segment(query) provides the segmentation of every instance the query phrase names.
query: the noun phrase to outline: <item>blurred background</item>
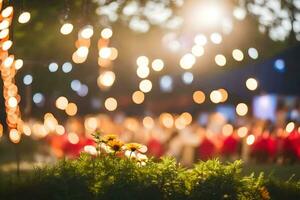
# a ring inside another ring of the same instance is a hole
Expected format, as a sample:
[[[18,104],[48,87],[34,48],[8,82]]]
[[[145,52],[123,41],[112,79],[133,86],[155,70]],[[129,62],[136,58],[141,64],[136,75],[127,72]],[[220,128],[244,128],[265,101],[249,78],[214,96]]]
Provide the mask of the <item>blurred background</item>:
[[[94,145],[91,134],[98,130],[103,134],[117,134],[124,142],[139,142],[148,145],[148,154],[157,158],[164,155],[173,156],[185,166],[191,166],[195,161],[218,157],[223,160],[232,160],[241,159],[254,166],[259,164],[290,166],[300,161],[300,100],[300,67],[300,1],[296,0],[165,0],[161,1],[153,0],[63,0],[40,1],[36,0],[22,0],[18,1],[4,1],[4,5],[14,6],[14,15],[10,35],[13,45],[9,52],[22,60],[23,66],[16,74],[15,78],[18,94],[15,101],[6,101],[6,92],[1,99],[0,168],[8,171],[16,168],[18,162],[22,169],[31,169],[34,165],[55,163],[58,158],[75,158],[90,145]],[[9,110],[19,103],[22,121],[12,130]],[[6,85],[1,81],[1,89]]]

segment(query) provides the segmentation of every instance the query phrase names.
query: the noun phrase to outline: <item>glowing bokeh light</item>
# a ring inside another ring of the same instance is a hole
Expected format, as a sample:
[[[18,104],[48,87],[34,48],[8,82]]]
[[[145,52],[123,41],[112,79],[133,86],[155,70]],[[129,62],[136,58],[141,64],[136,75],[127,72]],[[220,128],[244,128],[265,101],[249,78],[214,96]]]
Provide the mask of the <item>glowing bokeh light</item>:
[[[142,92],[147,93],[151,91],[152,89],[152,82],[150,80],[146,79],[144,80],[142,80],[139,84],[139,88]]]
[[[204,53],[204,48],[202,46],[198,45],[194,45],[192,48],[191,52],[193,52],[191,53],[197,57],[199,57],[203,55]]]
[[[67,98],[63,96],[59,96],[61,97],[57,98],[55,104],[57,108],[61,110],[65,110],[67,107],[69,103]]]
[[[22,24],[24,24],[28,22],[29,22],[30,18],[31,18],[31,14],[28,12],[23,12],[19,15],[18,20],[18,22]]]
[[[201,91],[195,91],[193,94],[193,99],[195,103],[200,104],[204,103],[205,101],[205,94]]]
[[[65,23],[61,26],[60,30],[61,34],[66,35],[70,34],[73,30],[73,24],[69,23]]]
[[[144,102],[145,96],[143,92],[139,91],[135,91],[132,95],[132,101],[136,104],[142,104]]]
[[[258,85],[258,81],[257,80],[253,78],[250,78],[246,80],[246,86],[249,90],[253,91],[257,89]]]
[[[182,57],[180,60],[180,64],[181,68],[186,69],[191,69],[196,62],[196,59],[194,55],[190,53],[188,53],[183,56]]]
[[[74,103],[69,103],[66,108],[65,111],[67,115],[71,116],[75,116],[77,113],[78,109],[76,104]]]
[[[106,99],[104,103],[105,108],[109,111],[113,111],[117,109],[118,103],[117,105],[117,100],[115,99],[116,98],[110,97]]]
[[[192,84],[192,83],[194,79],[194,77],[192,73],[190,72],[186,72],[182,74],[182,79],[183,83],[188,85]]]
[[[213,103],[217,103],[216,104],[221,102],[222,100],[222,96],[221,92],[217,90],[213,90],[210,94],[210,98]]]
[[[160,80],[159,85],[160,83],[160,89],[164,92],[171,92],[173,88],[173,81],[172,77],[168,75],[165,75],[161,77]]]
[[[217,65],[221,66],[225,66],[226,64],[226,57],[224,55],[220,54],[219,54],[215,56],[215,61]]]
[[[139,56],[136,61],[136,63],[138,66],[139,67],[145,67],[146,65],[146,68],[149,64],[149,60],[148,57],[144,56]]]
[[[248,128],[243,126],[243,127],[238,128],[237,133],[240,138],[242,138],[246,137],[246,136],[248,133]]]
[[[23,83],[26,85],[31,85],[33,81],[33,79],[32,75],[28,74],[26,75],[25,75],[23,79]]]
[[[143,65],[138,67],[136,72],[138,77],[143,79],[148,77],[150,73],[149,67]]]
[[[244,59],[244,55],[242,51],[238,49],[234,49],[232,52],[232,54],[233,58],[237,61],[242,61]]]
[[[218,33],[212,33],[210,36],[211,41],[215,44],[220,44],[221,43],[223,39],[222,40],[222,35]]]
[[[253,59],[257,59],[258,57],[258,53],[257,49],[256,49],[252,47],[248,49],[248,53],[249,57]]]
[[[199,34],[195,36],[194,40],[195,44],[200,45],[198,46],[203,46],[207,43],[207,39],[205,35],[201,34]]]
[[[59,66],[57,65],[59,64],[52,62],[54,63],[50,63],[48,67],[49,71],[52,72],[56,72],[57,71]]]
[[[101,32],[101,36],[102,38],[107,39],[111,38],[113,34],[113,31],[109,28],[104,28]]]
[[[245,116],[248,112],[248,106],[244,103],[239,103],[236,107],[236,113],[240,116]]]
[[[295,128],[295,123],[293,122],[289,122],[286,126],[285,130],[287,131],[285,132],[291,133]]]
[[[251,145],[254,144],[255,140],[255,136],[251,134],[252,135],[248,135],[246,139],[246,141],[247,145]]]
[[[152,65],[152,69],[155,71],[160,71],[164,68],[164,64],[163,60],[159,59],[155,59],[154,61],[153,59]]]
[[[93,26],[89,25],[84,26],[80,31],[79,34],[82,38],[87,39],[91,38],[92,37],[94,33]]]
[[[147,116],[145,117],[144,117],[142,122],[143,122],[144,127],[147,129],[152,129],[154,126],[154,121],[152,117],[148,116]]]

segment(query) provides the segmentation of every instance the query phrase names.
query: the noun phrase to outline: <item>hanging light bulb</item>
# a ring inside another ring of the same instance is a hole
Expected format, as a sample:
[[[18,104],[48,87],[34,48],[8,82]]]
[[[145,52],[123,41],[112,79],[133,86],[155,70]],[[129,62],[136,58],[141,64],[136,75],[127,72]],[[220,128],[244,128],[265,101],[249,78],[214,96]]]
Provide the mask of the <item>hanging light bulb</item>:
[[[61,34],[66,35],[70,34],[73,30],[73,24],[69,23],[65,23],[61,26],[60,30]]]
[[[24,24],[28,22],[29,22],[30,18],[31,18],[31,14],[28,12],[22,12],[19,17],[18,20],[19,23]]]

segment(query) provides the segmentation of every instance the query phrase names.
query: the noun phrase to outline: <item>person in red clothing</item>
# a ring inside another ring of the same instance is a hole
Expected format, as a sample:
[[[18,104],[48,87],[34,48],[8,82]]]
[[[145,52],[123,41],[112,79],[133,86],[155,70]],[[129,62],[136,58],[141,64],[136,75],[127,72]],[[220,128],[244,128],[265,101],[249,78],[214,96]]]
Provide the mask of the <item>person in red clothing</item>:
[[[70,158],[74,158],[78,157],[83,150],[86,145],[95,145],[93,140],[90,138],[86,137],[84,130],[83,123],[81,123],[81,119],[79,118],[71,118],[66,122],[66,127],[67,131],[62,135],[53,135],[49,136],[48,140],[50,143],[52,149],[56,157],[60,158],[65,157]]]
[[[295,128],[292,132],[290,132],[288,136],[283,139],[283,150],[282,148],[284,158],[286,158],[285,162],[289,162],[293,163],[300,159],[300,135],[298,131],[299,130]],[[296,125],[295,127],[297,127]]]
[[[216,148],[214,143],[205,136],[204,135],[204,140],[203,138],[202,142],[199,147],[199,156],[201,160],[207,160],[213,158],[216,154]]]
[[[227,159],[229,159],[237,155],[239,150],[239,141],[235,134],[236,133],[233,133],[225,138],[224,137],[223,143],[221,149],[221,155]]]

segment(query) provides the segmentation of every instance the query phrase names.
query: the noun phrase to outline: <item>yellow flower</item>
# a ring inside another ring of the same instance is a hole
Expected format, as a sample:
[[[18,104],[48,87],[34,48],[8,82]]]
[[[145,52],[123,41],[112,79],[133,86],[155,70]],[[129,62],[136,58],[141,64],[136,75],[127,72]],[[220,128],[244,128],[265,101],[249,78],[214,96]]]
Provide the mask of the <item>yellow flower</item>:
[[[108,134],[110,135],[105,135],[101,138],[100,142],[104,143],[108,143],[110,141],[116,140],[117,136],[113,134]]]
[[[127,143],[129,144],[125,144],[124,149],[132,152],[138,151],[137,152],[143,153],[147,152],[147,147],[144,145],[137,143]]]
[[[109,140],[107,144],[113,152],[117,152],[121,151],[124,144],[123,143],[123,142],[116,140]]]
[[[123,150],[125,150],[125,156],[129,158],[136,158],[138,153],[145,153],[147,151],[147,147],[144,145],[137,143],[129,143],[124,145]]]

